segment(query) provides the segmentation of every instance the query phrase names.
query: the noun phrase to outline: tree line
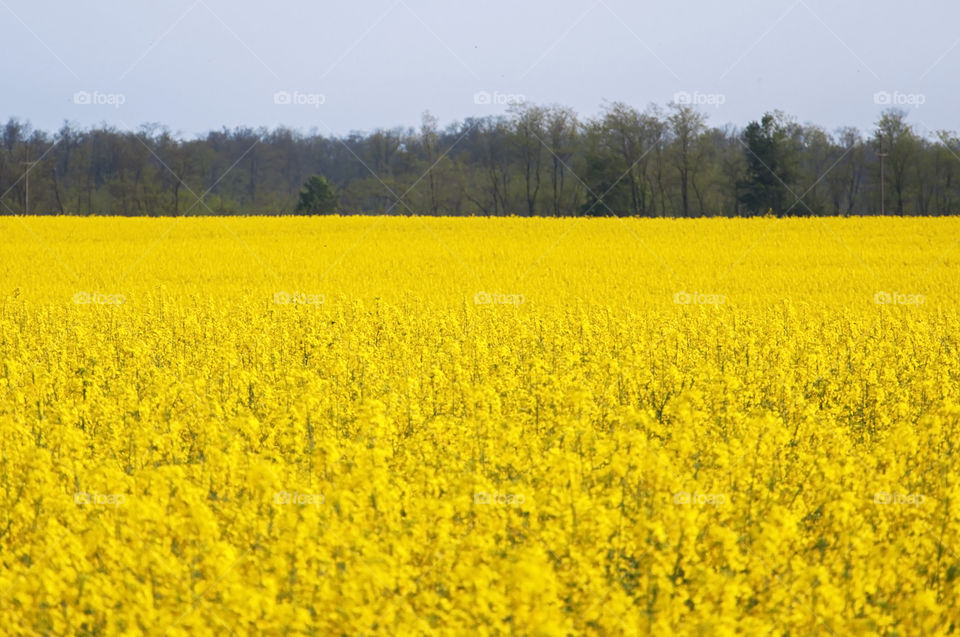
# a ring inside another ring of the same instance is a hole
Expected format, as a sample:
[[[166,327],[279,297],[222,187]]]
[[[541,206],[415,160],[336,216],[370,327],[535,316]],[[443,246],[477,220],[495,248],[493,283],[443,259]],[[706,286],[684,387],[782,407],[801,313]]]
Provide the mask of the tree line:
[[[30,124],[11,118],[1,130],[0,162],[0,214],[166,215],[310,213],[303,197],[324,201],[322,212],[378,214],[697,217],[706,216],[893,214],[926,215],[960,212],[960,140],[954,131],[920,135],[903,110],[885,110],[870,132],[847,126],[833,132],[774,111],[742,127],[708,125],[706,115],[692,106],[674,103],[642,109],[617,102],[605,104],[598,116],[584,119],[567,107],[516,104],[504,115],[465,119],[441,128],[436,118],[425,112],[420,126],[332,136],[287,129],[224,128],[193,139],[181,139],[157,124],[126,132],[104,125],[83,130],[67,124],[54,133],[31,129]],[[303,193],[311,178],[321,176],[330,186],[330,193]]]

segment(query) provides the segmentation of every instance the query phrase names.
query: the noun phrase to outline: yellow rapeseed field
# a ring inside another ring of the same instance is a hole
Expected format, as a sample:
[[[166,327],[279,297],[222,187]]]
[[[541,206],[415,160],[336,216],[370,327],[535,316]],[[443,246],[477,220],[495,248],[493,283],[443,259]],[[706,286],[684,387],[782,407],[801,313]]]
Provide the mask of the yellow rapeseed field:
[[[158,635],[946,635],[960,628],[960,219],[772,219],[732,220],[349,218],[20,218],[0,217],[0,630],[3,634]]]

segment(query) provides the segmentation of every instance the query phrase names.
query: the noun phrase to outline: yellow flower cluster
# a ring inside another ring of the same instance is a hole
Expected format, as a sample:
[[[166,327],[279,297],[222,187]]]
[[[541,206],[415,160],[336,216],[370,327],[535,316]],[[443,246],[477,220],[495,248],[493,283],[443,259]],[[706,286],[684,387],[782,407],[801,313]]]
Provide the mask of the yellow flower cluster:
[[[960,622],[960,401],[960,219],[709,220],[354,218],[0,219],[0,630],[5,634],[596,635],[946,635]]]

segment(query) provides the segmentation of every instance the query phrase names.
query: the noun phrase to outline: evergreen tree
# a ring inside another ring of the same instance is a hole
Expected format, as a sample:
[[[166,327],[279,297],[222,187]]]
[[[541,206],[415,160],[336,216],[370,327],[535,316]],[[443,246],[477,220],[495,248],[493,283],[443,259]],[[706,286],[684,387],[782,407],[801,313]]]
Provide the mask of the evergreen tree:
[[[338,197],[326,177],[315,175],[309,178],[300,192],[299,199],[295,212],[304,215],[335,214],[339,212],[339,204]]]
[[[760,122],[750,122],[743,132],[742,138],[746,163],[746,177],[738,186],[739,200],[747,212],[754,214],[762,214],[771,210],[778,215],[784,212],[787,190],[784,184],[789,182],[790,177],[785,156],[786,150],[786,133],[773,114],[766,113]]]

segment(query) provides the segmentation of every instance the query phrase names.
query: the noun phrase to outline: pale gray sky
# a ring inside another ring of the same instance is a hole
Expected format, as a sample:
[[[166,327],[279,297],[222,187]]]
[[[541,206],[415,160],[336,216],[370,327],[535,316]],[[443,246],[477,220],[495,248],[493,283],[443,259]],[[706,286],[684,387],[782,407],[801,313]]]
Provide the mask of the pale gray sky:
[[[124,129],[155,121],[187,136],[224,126],[288,126],[325,133],[419,124],[421,112],[429,109],[443,124],[469,116],[503,112],[505,96],[518,95],[531,102],[568,104],[583,116],[596,114],[604,100],[624,101],[640,107],[686,97],[701,104],[713,124],[742,124],[775,107],[830,129],[847,124],[869,129],[886,102],[904,105],[917,129],[959,129],[960,5],[952,1],[729,0],[725,2],[639,2],[627,0],[488,0],[482,3],[430,0],[381,0],[365,2],[252,2],[248,0],[172,0],[164,3],[105,1],[0,0],[3,34],[0,44],[0,77],[4,90],[0,119],[16,115],[39,128],[56,129],[65,119],[83,126],[104,122]]]

